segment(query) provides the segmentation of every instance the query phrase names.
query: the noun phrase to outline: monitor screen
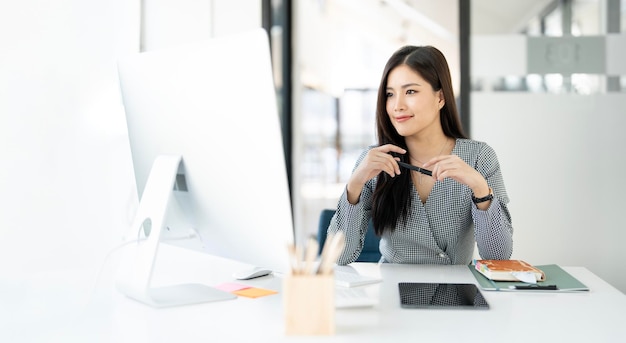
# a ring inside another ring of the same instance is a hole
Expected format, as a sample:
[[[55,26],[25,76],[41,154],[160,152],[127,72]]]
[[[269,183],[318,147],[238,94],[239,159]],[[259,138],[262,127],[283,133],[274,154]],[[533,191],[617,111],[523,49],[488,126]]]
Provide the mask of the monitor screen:
[[[134,55],[117,62],[123,103],[125,109],[134,171],[141,207],[160,197],[147,190],[147,185],[166,190],[170,195],[161,231],[162,237],[187,235],[191,230],[196,236],[192,239],[171,241],[176,245],[282,272],[288,272],[289,263],[286,245],[294,240],[291,206],[267,33],[259,30]],[[146,225],[130,228],[150,235],[159,230],[152,219],[152,228]],[[171,157],[181,162],[158,167],[155,160]],[[139,221],[143,224],[150,221],[152,214],[141,214]],[[173,164],[177,165],[175,176],[167,175]],[[162,211],[151,204],[150,213]]]

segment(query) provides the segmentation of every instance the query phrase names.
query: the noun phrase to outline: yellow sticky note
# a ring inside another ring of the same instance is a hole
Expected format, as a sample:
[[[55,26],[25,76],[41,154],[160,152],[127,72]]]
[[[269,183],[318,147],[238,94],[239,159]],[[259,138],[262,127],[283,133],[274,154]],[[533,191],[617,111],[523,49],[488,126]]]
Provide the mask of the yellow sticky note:
[[[231,293],[233,293],[237,295],[252,298],[256,298],[260,297],[274,294],[278,293],[277,291],[259,288],[245,288],[247,289],[238,290]]]

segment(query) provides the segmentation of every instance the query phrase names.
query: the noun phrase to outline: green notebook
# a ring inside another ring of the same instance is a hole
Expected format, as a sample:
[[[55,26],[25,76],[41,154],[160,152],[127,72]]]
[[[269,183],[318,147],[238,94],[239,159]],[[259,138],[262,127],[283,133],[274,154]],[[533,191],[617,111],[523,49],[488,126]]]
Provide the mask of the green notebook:
[[[538,289],[531,289],[531,291],[565,292],[589,291],[589,288],[557,265],[555,263],[550,265],[534,266],[537,268],[542,270],[546,276],[546,280],[538,282],[537,281]],[[481,289],[488,291],[528,291],[514,288],[517,286],[528,286],[529,284],[522,282],[500,281],[493,281],[489,279],[476,270],[474,265],[470,263],[469,268],[480,285]],[[550,285],[556,285],[556,290],[545,289],[541,288]]]

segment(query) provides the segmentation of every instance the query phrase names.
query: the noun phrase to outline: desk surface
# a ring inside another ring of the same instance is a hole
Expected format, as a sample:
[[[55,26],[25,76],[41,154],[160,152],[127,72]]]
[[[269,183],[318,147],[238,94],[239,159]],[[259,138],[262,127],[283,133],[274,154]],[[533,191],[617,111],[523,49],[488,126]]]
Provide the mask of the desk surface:
[[[174,308],[154,309],[125,297],[115,290],[112,272],[101,274],[94,292],[75,291],[72,287],[82,284],[65,277],[64,281],[46,278],[45,291],[37,291],[33,285],[21,290],[47,296],[50,308],[40,303],[39,311],[60,314],[46,319],[34,312],[39,308],[31,300],[26,303],[29,313],[38,319],[29,326],[40,329],[39,334],[23,331],[28,326],[24,319],[4,318],[10,323],[9,336],[14,341],[29,337],[40,341],[88,342],[190,342],[233,341],[279,342],[284,341],[373,342],[387,341],[482,342],[496,339],[517,342],[537,340],[548,342],[612,342],[626,338],[626,295],[582,267],[563,267],[570,273],[588,286],[592,291],[577,293],[552,293],[482,292],[492,308],[486,311],[403,309],[399,306],[397,282],[444,282],[477,283],[466,266],[445,266],[356,263],[351,266],[362,274],[382,277],[383,283],[363,287],[381,300],[372,308],[336,310],[336,334],[332,336],[308,337],[285,335],[282,301],[282,276],[270,276],[248,281],[235,281],[230,274],[247,266],[243,264],[169,246],[161,249],[158,258],[154,283],[158,285],[182,282],[200,282],[212,286],[231,281],[279,291],[278,294],[254,299],[241,297],[233,300]],[[22,302],[13,299],[13,306],[23,308],[19,314],[25,315],[23,295]],[[76,301],[70,294],[89,294],[85,301]],[[480,333],[487,329],[491,334]]]

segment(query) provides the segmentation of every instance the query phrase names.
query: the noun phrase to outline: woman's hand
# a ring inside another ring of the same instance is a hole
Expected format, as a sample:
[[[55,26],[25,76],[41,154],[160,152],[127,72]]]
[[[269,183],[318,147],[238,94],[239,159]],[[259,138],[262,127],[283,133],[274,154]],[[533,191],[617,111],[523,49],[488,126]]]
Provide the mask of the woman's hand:
[[[397,146],[389,144],[370,149],[364,158],[352,174],[347,184],[348,200],[351,204],[357,203],[365,183],[383,171],[393,177],[401,173],[395,158],[389,152],[393,152],[401,154],[405,154],[406,150]]]
[[[406,154],[406,150],[391,144],[380,146],[370,150],[353,173],[351,178],[360,183],[364,184],[382,171],[393,177],[400,173],[400,168],[396,161],[395,157],[388,153],[393,152],[402,154]]]
[[[476,197],[482,197],[489,194],[489,187],[484,177],[477,171],[462,160],[462,159],[455,155],[442,155],[433,158],[424,164],[423,168],[432,170],[432,177],[437,181],[441,181],[447,178],[453,179],[460,183],[467,185],[473,192]]]

